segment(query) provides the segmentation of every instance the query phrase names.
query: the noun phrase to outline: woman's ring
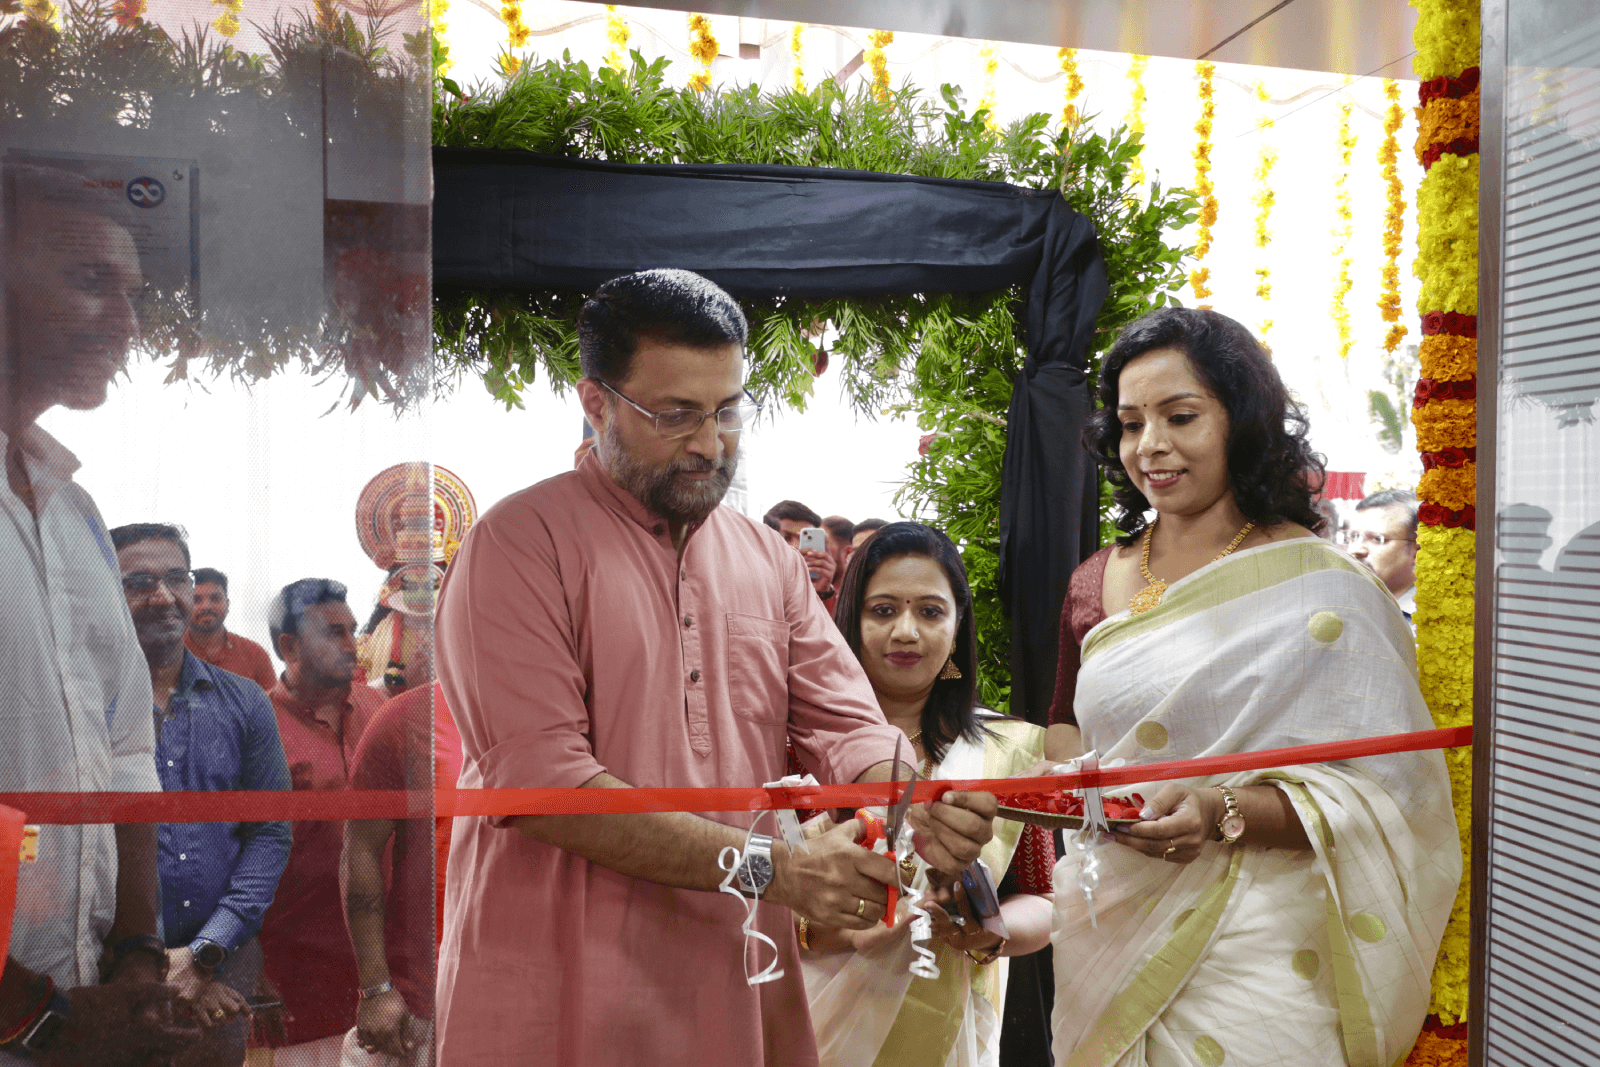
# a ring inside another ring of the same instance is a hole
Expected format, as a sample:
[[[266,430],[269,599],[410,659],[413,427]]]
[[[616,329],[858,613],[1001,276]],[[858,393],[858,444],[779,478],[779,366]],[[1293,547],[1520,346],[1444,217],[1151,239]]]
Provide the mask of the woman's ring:
[[[218,1008],[212,1013],[212,1017],[217,1020],[222,1019],[226,1013],[223,1008]]]
[[[866,902],[864,898],[858,898],[858,906],[855,913],[858,918],[865,918]]]
[[[950,916],[952,922],[958,929],[964,929],[966,921],[963,915],[954,914]]]
[[[1163,860],[1170,858],[1172,854],[1178,851],[1178,847],[1174,845],[1167,848],[1162,856]]]

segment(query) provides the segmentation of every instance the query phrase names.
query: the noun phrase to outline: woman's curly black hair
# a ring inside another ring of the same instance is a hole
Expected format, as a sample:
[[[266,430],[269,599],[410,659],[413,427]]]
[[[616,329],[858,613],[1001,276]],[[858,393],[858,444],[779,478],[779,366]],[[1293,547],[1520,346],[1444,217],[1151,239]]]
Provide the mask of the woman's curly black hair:
[[[1326,522],[1312,503],[1325,481],[1325,457],[1310,450],[1306,412],[1289,394],[1263,346],[1242,324],[1215,311],[1183,308],[1159,308],[1126,327],[1102,363],[1098,387],[1099,405],[1084,432],[1084,443],[1104,469],[1113,490],[1116,525],[1125,533],[1116,540],[1126,547],[1143,529],[1150,503],[1131,481],[1119,456],[1123,428],[1117,411],[1120,372],[1134,359],[1156,349],[1173,348],[1185,352],[1197,376],[1223,404],[1228,416],[1227,467],[1236,505],[1248,519],[1263,527],[1291,520],[1319,533]]]

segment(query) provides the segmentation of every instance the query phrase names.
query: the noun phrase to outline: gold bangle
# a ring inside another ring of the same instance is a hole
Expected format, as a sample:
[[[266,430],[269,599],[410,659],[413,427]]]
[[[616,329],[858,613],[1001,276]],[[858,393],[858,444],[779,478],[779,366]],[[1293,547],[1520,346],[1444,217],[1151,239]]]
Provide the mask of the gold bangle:
[[[970,950],[965,950],[967,955],[972,959],[974,963],[981,966],[992,963],[999,958],[1009,943],[1009,939],[1003,939],[982,957],[977,956]]]
[[[800,915],[798,923],[798,938],[801,948],[807,951],[811,951],[811,947],[808,942],[808,934],[809,922],[808,918]]]

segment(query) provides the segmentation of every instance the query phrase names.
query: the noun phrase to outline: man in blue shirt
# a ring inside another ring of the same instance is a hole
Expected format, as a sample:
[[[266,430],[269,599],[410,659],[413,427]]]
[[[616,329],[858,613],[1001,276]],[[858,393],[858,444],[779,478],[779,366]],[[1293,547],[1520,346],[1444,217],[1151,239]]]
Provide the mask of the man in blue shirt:
[[[257,683],[205,663],[185,649],[184,639],[193,605],[194,584],[187,544],[179,527],[156,524],[130,524],[110,531],[137,637],[150,669],[156,732],[156,767],[165,790],[289,790],[291,780],[271,705]],[[165,939],[169,949],[170,978],[207,1032],[199,1044],[173,1061],[183,1067],[236,1067],[244,1061],[249,1010],[245,998],[253,991],[263,966],[256,936],[290,852],[292,836],[289,822],[243,823],[198,822],[160,826],[158,857]]]

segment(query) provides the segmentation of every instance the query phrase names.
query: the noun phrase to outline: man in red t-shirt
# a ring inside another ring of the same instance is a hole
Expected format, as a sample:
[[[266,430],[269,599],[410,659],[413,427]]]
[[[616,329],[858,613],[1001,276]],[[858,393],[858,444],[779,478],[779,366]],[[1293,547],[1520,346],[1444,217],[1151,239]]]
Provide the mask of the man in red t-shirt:
[[[277,682],[276,672],[266,650],[256,642],[227,631],[225,622],[229,609],[227,576],[215,568],[197,568],[194,573],[194,608],[184,640],[189,651],[208,664],[252,680],[265,691],[270,691]]]
[[[364,1046],[405,1059],[425,1041],[433,1017],[436,933],[442,926],[443,897],[452,818],[436,818],[355,820],[346,823],[344,864],[346,916],[364,990],[382,990],[362,998],[357,1017],[358,1038]],[[370,724],[357,751],[351,786],[356,789],[428,791],[455,786],[462,763],[461,738],[438,685],[425,683],[385,703]]]
[[[319,1067],[337,1065],[344,1036],[355,1024],[358,990],[356,960],[344,931],[339,876],[342,847],[342,823],[335,821],[300,821],[295,824],[293,846],[272,905],[264,917],[260,936],[267,976],[283,998],[287,1019],[287,1040],[274,1057],[275,1067]],[[348,773],[364,730],[383,701],[369,686],[351,686],[356,664],[356,621],[346,602],[344,585],[327,579],[302,579],[283,588],[269,608],[269,627],[276,650],[286,665],[282,679],[269,691],[295,790],[340,790],[348,788]]]

